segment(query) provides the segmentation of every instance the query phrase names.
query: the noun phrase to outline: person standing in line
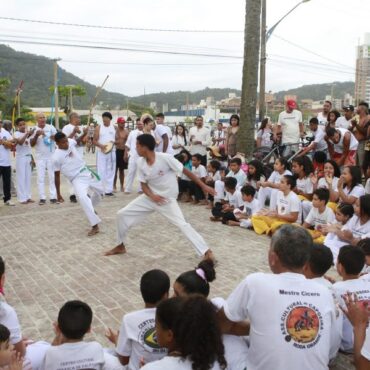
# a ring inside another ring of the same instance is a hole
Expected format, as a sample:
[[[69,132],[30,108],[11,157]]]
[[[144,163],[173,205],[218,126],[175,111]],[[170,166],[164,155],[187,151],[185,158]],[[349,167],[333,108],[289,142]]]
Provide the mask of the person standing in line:
[[[169,127],[164,124],[164,115],[160,113],[156,115],[156,118],[155,122],[152,117],[148,114],[144,114],[141,119],[144,123],[144,119],[149,118],[153,121],[153,128],[157,144],[156,147],[156,152],[161,152],[171,154],[173,154],[172,142],[171,141],[172,137],[172,133]]]
[[[329,112],[330,112],[332,108],[332,103],[330,102],[332,101],[326,100],[323,105],[323,111],[318,113],[317,115],[318,123],[319,121],[319,126],[325,129],[326,126],[328,121],[329,116]]]
[[[116,157],[114,151],[114,146],[116,135],[116,130],[114,126],[111,122],[112,118],[112,114],[109,112],[105,112],[102,114],[103,124],[96,127],[94,134],[94,142],[95,146],[99,149],[97,153],[97,171],[99,175],[104,186],[105,194],[107,196],[114,196],[113,191],[113,184],[116,167]],[[111,151],[107,152],[106,151],[109,145],[112,145]]]
[[[354,114],[354,106],[352,105],[347,105],[349,106],[345,106],[342,108],[344,115],[340,117],[336,120],[336,128],[340,128],[349,129],[351,126],[351,122],[353,118]]]
[[[15,123],[17,131],[13,134],[16,142],[16,168],[17,190],[17,195],[18,201],[22,204],[35,203],[31,198],[31,186],[32,164],[33,161],[32,156],[30,141],[30,136],[32,136],[33,132],[26,129],[26,123],[24,119],[20,117],[16,119]]]
[[[182,150],[186,148],[188,144],[188,140],[185,126],[182,124],[178,124],[175,129],[175,132],[172,138],[171,143],[174,153],[174,155],[178,155]]]
[[[107,256],[126,253],[126,240],[129,229],[135,225],[142,223],[145,218],[154,212],[157,212],[168,219],[167,220],[179,228],[193,245],[198,255],[209,259],[213,258],[213,254],[202,237],[193,228],[185,219],[177,202],[178,192],[178,187],[177,178],[183,173],[192,181],[198,185],[206,193],[215,194],[215,190],[208,186],[199,179],[190,171],[184,168],[183,164],[171,155],[164,153],[155,152],[155,140],[151,134],[142,134],[137,137],[137,152],[141,158],[137,161],[138,171],[138,177],[144,193],[135,199],[117,213],[117,236],[118,244],[112,249],[104,253]]]
[[[81,123],[80,116],[75,112],[71,112],[69,115],[69,123],[63,127],[62,132],[69,138],[75,140],[77,144],[76,148],[82,159],[84,154],[83,140],[87,134],[88,128],[81,130],[80,123]],[[70,185],[70,201],[73,203],[77,203],[76,195],[74,193],[73,187],[74,186]]]
[[[218,122],[217,126],[217,130],[214,131],[212,141],[214,146],[221,147],[225,146],[226,135],[224,130],[222,122]]]
[[[190,152],[193,156],[195,154],[199,154],[202,156],[202,160],[201,164],[206,167],[207,165],[207,147],[211,146],[211,141],[210,130],[204,126],[203,117],[198,115],[195,119],[195,126],[191,127],[189,131],[189,136],[191,145]]]
[[[125,194],[130,194],[132,191],[132,186],[136,175],[137,169],[137,161],[139,156],[136,150],[136,141],[137,137],[143,133],[143,124],[140,118],[137,118],[136,123],[136,128],[130,132],[126,142],[125,147],[124,159],[127,164],[128,162],[128,169],[127,173],[126,180]],[[140,183],[138,187],[138,192],[141,192],[141,188]]]
[[[51,204],[58,204],[54,176],[54,170],[52,164],[52,156],[55,150],[54,137],[57,131],[51,124],[46,124],[46,117],[44,113],[41,112],[36,115],[37,127],[30,140],[31,147],[35,147],[36,157],[37,179],[39,198],[39,205],[43,205],[46,204],[45,186],[45,173],[48,172],[50,201]]]
[[[115,173],[113,190],[116,192],[117,190],[117,177],[118,179],[117,172],[119,176],[120,186],[120,191],[124,193],[124,170],[127,169],[127,161],[124,160],[125,154],[125,146],[129,133],[125,126],[126,120],[122,117],[117,117],[117,125],[115,141],[116,149],[116,168]]]
[[[228,128],[227,129],[226,139],[225,150],[225,154],[229,156],[229,158],[233,158],[237,153],[236,144],[237,146],[237,133],[239,129],[239,123],[240,119],[238,115],[234,114],[230,117],[230,124]]]
[[[166,129],[169,140],[170,142],[172,139],[173,135],[171,130],[169,126],[166,125],[164,121],[165,119],[165,117],[163,113],[157,113],[155,117],[156,125],[163,125]]]

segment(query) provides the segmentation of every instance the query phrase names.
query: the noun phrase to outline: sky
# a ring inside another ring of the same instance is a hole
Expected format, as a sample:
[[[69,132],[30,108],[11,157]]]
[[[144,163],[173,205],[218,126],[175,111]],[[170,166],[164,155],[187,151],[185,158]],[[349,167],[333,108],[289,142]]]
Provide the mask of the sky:
[[[245,0],[105,0],[66,0],[62,2],[54,0],[13,0],[2,3],[0,17],[10,17],[45,21],[134,28],[238,31],[232,32],[193,33],[117,30],[23,22],[0,19],[0,42],[18,50],[54,58],[61,58],[60,66],[66,70],[93,84],[99,85],[109,73],[106,89],[130,96],[160,92],[183,90],[196,91],[205,87],[222,88],[241,88],[243,47],[244,43]],[[365,32],[370,32],[368,17],[370,13],[370,0],[311,0],[301,5],[276,28],[267,45],[267,66],[266,91],[279,91],[307,84],[354,80],[355,73],[356,45],[362,42]],[[28,41],[60,43],[72,43],[80,45],[98,45],[108,47],[154,50],[214,55],[213,57],[186,55],[161,54],[135,51],[94,49],[32,44]],[[267,0],[267,26],[270,27],[299,2],[299,0]],[[14,43],[15,39],[27,43]]]

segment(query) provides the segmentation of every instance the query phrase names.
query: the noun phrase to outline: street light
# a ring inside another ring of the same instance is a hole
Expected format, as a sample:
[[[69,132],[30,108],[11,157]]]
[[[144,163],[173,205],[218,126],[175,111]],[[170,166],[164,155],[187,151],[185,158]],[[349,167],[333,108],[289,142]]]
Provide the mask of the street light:
[[[260,67],[259,102],[259,119],[261,122],[264,117],[265,113],[265,93],[266,71],[266,44],[269,39],[276,28],[283,20],[297,8],[302,4],[311,1],[309,0],[302,0],[291,9],[266,32],[266,0],[262,0],[261,30],[261,48]]]

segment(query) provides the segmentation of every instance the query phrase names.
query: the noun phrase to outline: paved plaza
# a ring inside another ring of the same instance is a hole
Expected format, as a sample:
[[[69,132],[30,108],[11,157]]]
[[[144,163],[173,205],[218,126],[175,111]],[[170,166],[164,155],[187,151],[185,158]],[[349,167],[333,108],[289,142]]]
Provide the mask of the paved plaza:
[[[116,244],[116,212],[136,196],[119,193],[113,198],[105,199],[96,209],[102,219],[101,232],[90,239],[86,236],[89,225],[78,204],[69,203],[68,187],[64,178],[63,191],[66,203],[58,205],[19,205],[12,207],[0,206],[1,256],[6,260],[7,278],[5,290],[8,301],[16,308],[25,338],[52,340],[53,336],[52,324],[56,319],[59,308],[68,299],[81,299],[91,305],[94,313],[93,330],[90,338],[95,338],[106,346],[110,345],[104,335],[106,327],[119,328],[123,314],[143,307],[139,289],[139,281],[142,274],[152,268],[164,269],[170,276],[172,282],[181,273],[195,267],[199,260],[190,244],[179,231],[161,216],[154,214],[143,224],[132,229],[129,235],[126,255],[104,257],[102,253]],[[209,221],[210,211],[201,206],[181,204],[185,216],[207,241],[218,259],[217,278],[211,285],[211,297],[221,296],[226,298],[233,289],[247,274],[259,271],[268,271],[267,254],[269,239],[264,236],[257,236],[254,232],[213,223]],[[349,359],[341,358],[335,369],[352,369]],[[33,180],[33,198],[38,201],[36,189],[34,173]]]

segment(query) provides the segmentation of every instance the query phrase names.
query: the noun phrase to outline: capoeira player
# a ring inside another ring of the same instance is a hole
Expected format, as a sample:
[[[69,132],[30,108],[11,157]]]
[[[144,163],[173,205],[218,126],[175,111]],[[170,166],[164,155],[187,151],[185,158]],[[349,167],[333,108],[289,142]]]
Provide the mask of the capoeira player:
[[[167,218],[170,222],[179,228],[193,245],[198,255],[208,258],[212,258],[212,253],[201,236],[196,232],[190,224],[186,222],[177,201],[178,189],[177,176],[184,174],[188,177],[205,191],[211,194],[215,194],[214,189],[206,185],[190,171],[184,168],[182,164],[170,154],[155,152],[156,143],[154,137],[149,134],[142,134],[137,137],[136,149],[140,157],[137,162],[138,172],[138,177],[144,194],[140,195],[117,213],[117,229],[118,245],[104,255],[122,254],[126,252],[125,244],[128,230],[133,226],[141,223],[147,216],[156,211]]]
[[[114,126],[111,122],[112,116],[110,112],[105,112],[102,114],[103,124],[96,127],[94,134],[94,143],[99,149],[97,153],[97,171],[101,179],[104,186],[106,196],[114,196],[113,191],[113,185],[116,167],[116,157],[112,146],[110,151],[106,153],[106,147],[110,144],[114,143],[115,141],[116,130]]]
[[[63,201],[60,191],[60,173],[67,177],[72,184],[75,194],[92,227],[88,234],[89,237],[96,234],[100,231],[98,225],[101,221],[93,208],[97,205],[104,194],[103,186],[97,174],[88,168],[76,148],[76,141],[72,139],[68,139],[64,133],[58,132],[55,136],[55,141],[58,147],[53,156],[53,164],[55,172],[55,184],[59,201]]]
[[[31,198],[31,186],[32,164],[33,160],[30,142],[30,138],[33,134],[33,130],[29,131],[26,128],[26,123],[24,118],[17,118],[15,122],[16,127],[17,131],[13,134],[16,141],[16,168],[17,190],[17,195],[18,201],[22,204],[35,203]]]

